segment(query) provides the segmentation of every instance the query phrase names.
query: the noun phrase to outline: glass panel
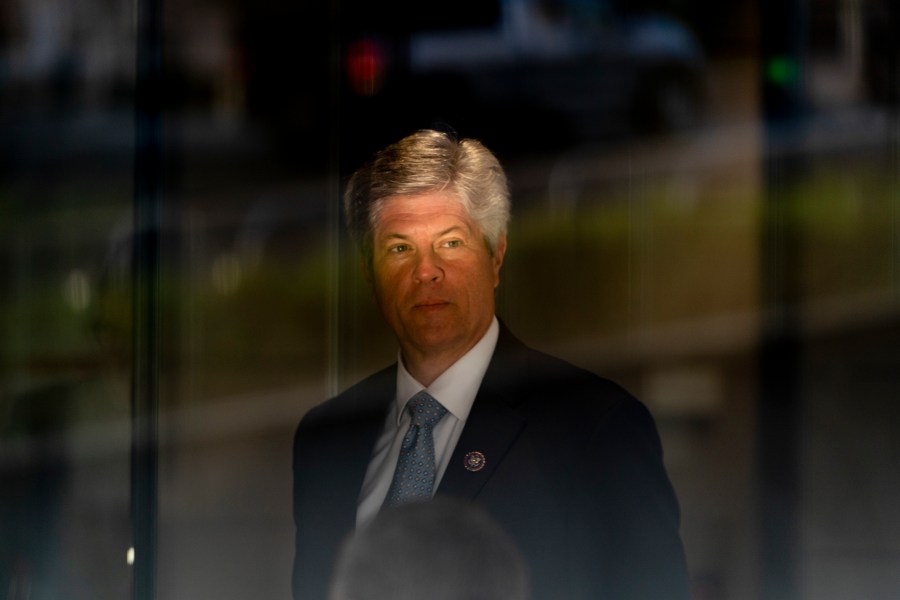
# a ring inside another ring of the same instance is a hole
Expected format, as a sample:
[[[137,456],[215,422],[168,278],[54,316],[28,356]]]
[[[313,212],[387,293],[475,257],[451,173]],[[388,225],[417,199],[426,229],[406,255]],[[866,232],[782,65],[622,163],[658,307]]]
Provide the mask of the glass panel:
[[[127,241],[132,219],[134,141],[133,100],[135,49],[132,3],[29,1],[7,2],[0,14],[0,266],[0,524],[0,594],[8,598],[126,598],[131,592],[131,568],[128,563],[131,540],[129,455],[130,447],[131,316],[130,245]]]
[[[498,316],[526,343],[621,383],[648,406],[660,430],[668,470],[682,506],[682,530],[696,599],[889,597],[900,585],[898,445],[898,233],[898,11],[890,1],[738,2],[732,3],[509,0],[456,4],[446,11],[404,2],[403,17],[370,2],[163,2],[161,168],[152,182],[159,206],[158,293],[137,317],[154,316],[159,348],[132,361],[133,314],[135,185],[135,9],[132,2],[78,3],[16,0],[0,13],[0,324],[0,592],[12,598],[121,598],[134,593],[129,558],[134,524],[159,536],[152,594],[161,599],[290,597],[294,540],[291,462],[294,430],[309,409],[397,358],[396,342],[374,306],[369,285],[343,226],[339,200],[346,178],[371,152],[420,127],[435,126],[480,139],[498,155],[510,178],[514,207],[498,299]],[[139,392],[158,390],[157,492],[131,497],[131,384],[141,373],[153,377]],[[134,500],[158,503],[158,522],[131,507]]]

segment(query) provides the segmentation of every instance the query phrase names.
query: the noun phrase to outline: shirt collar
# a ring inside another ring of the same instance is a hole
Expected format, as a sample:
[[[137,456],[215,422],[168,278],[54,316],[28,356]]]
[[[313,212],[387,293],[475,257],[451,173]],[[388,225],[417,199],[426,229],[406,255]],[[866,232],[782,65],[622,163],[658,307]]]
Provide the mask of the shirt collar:
[[[398,426],[404,413],[404,408],[408,400],[415,394],[424,389],[460,421],[466,421],[496,346],[499,334],[499,323],[495,316],[490,326],[479,342],[445,371],[427,388],[417,381],[406,369],[401,356],[398,352],[396,411]]]

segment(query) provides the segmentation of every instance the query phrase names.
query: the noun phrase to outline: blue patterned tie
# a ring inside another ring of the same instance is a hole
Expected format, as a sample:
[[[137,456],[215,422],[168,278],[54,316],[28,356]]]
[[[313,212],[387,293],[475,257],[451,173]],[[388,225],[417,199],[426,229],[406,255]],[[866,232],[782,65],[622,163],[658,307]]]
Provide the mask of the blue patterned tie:
[[[447,411],[439,402],[423,390],[411,398],[406,406],[413,420],[403,440],[395,473],[384,504],[388,506],[415,500],[431,498],[435,475],[435,453],[433,437],[433,428]]]

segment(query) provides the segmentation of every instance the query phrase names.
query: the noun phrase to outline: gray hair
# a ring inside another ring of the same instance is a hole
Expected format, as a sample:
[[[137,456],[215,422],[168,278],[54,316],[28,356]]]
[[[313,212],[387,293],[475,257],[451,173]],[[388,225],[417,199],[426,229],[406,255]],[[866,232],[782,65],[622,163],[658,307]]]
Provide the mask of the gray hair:
[[[344,210],[349,230],[369,263],[372,257],[374,228],[385,199],[392,196],[421,194],[439,191],[450,191],[461,203],[481,230],[489,250],[493,253],[501,236],[505,234],[510,213],[510,201],[506,176],[497,158],[479,141],[472,139],[457,140],[455,136],[435,130],[420,130],[381,150],[370,161],[351,176],[344,194]]]

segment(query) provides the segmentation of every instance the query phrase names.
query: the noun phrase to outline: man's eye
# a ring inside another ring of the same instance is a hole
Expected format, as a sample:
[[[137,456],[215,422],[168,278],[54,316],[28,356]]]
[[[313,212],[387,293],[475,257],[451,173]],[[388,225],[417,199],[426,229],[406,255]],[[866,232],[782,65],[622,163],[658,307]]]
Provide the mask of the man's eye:
[[[409,246],[404,244],[398,244],[400,245],[396,245],[389,248],[389,252],[397,254],[405,252],[409,249]]]
[[[444,247],[451,248],[455,248],[461,246],[461,241],[459,240],[449,240],[443,243]]]

